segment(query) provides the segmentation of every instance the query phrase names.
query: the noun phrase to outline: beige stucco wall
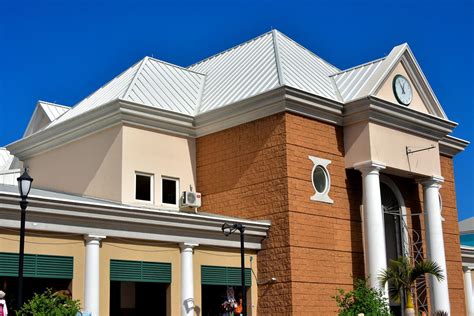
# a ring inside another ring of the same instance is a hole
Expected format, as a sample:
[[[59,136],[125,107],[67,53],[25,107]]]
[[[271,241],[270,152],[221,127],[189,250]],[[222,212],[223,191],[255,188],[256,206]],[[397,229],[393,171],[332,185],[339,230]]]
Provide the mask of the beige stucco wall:
[[[84,288],[83,279],[84,281],[84,273],[85,251],[83,236],[76,236],[66,237],[62,235],[51,233],[36,233],[27,231],[25,241],[25,254],[32,254],[66,256],[74,256],[73,267],[72,294],[74,299],[80,300],[82,306],[83,302]],[[18,253],[19,245],[19,234],[8,231],[0,228],[0,252],[7,252]],[[49,237],[40,237],[45,235]],[[48,236],[55,236],[53,238]]]
[[[233,250],[229,249],[224,252],[215,248],[203,247],[197,247],[194,251],[193,264],[194,262],[194,286],[196,313],[197,316],[201,315],[200,311],[202,306],[201,301],[201,266],[204,265],[234,267],[240,268],[240,249]],[[252,285],[250,291],[247,292],[247,303],[249,315],[257,315],[258,296],[257,281],[252,273]],[[246,252],[245,264],[246,268],[252,267],[252,269],[257,277],[257,256],[255,252]],[[250,257],[252,257],[252,264],[250,261]]]
[[[413,135],[374,123],[369,123],[370,137],[371,160],[382,162],[389,168],[393,168],[415,174],[430,176],[434,175],[441,176],[439,147],[437,142],[420,136]],[[412,150],[427,148],[433,144],[435,148],[406,155],[406,146],[409,146]]]
[[[122,141],[122,131],[120,126],[115,126],[51,150],[26,160],[24,165],[29,168],[29,173],[34,178],[33,187],[38,188],[100,198],[117,201],[121,201],[121,173]]]
[[[399,62],[395,67],[391,74],[385,79],[385,81],[375,95],[380,98],[394,103],[399,104],[394,94],[393,87],[393,81],[394,77],[398,74],[403,75],[410,83],[413,93],[413,97],[412,101],[408,107],[414,110],[425,113],[430,114],[427,108],[423,102],[418,91],[415,87],[402,62]]]
[[[30,174],[34,179],[33,187],[116,201],[128,204],[140,204],[144,202],[135,201],[135,172],[151,173],[154,177],[153,205],[161,206],[161,180],[162,176],[180,179],[180,192],[187,190],[191,184],[195,191],[195,140],[128,126],[115,126],[51,150],[26,160],[24,165],[30,168]]]
[[[348,126],[344,128],[345,164],[346,168],[350,168],[359,163],[371,160],[382,163],[393,170],[407,174],[414,174],[426,176],[441,175],[440,164],[439,146],[437,142],[429,139],[375,123],[371,122],[362,122]],[[433,144],[435,148],[428,150],[406,155],[406,146],[413,150],[431,147]]]
[[[172,263],[172,282],[168,289],[168,315],[180,315],[181,257],[178,244],[171,243],[128,241],[115,238],[107,238],[102,241],[100,251],[100,315],[109,315],[110,293],[110,259]],[[73,298],[80,300],[82,307],[84,296],[84,276],[85,248],[83,236],[74,236],[68,237],[63,235],[46,232],[31,232],[26,236],[25,253],[33,254],[71,256],[74,258],[72,289]],[[194,251],[194,285],[196,316],[201,315],[201,265],[208,265],[234,267],[240,267],[240,250],[198,246]],[[18,234],[0,228],[0,252],[18,252]],[[257,315],[257,302],[258,298],[257,281],[252,274],[252,286],[248,293],[248,305],[252,315]],[[257,276],[257,252],[248,251],[246,255],[246,267],[252,267]],[[249,261],[252,256],[252,263]]]
[[[344,127],[344,139],[345,159],[344,159],[346,168],[352,168],[357,162],[367,161],[371,159],[370,145],[370,141],[369,124],[366,122],[359,122],[359,123],[351,125]]]
[[[168,290],[169,305],[167,309],[169,315],[180,315],[180,271],[181,267],[180,262],[180,251],[177,244],[166,243],[160,246],[160,243],[154,243],[150,242],[142,244],[138,243],[126,243],[110,239],[105,239],[102,243],[100,254],[100,315],[109,315],[110,293],[110,259],[143,261],[156,262],[171,263],[172,267],[172,282]]]
[[[195,140],[182,137],[174,136],[143,129],[127,126],[123,126],[123,137],[122,192],[122,199],[123,203],[132,204],[139,204],[144,202],[135,201],[135,172],[142,172],[154,175],[154,195],[153,199],[156,206],[161,206],[161,177],[179,178],[180,188],[180,192],[187,190],[191,184],[196,191],[195,182]]]

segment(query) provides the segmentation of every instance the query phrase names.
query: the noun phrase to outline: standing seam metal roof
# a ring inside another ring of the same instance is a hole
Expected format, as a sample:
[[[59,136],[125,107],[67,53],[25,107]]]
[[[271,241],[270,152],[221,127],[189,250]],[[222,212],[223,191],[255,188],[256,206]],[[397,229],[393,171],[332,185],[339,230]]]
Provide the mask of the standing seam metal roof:
[[[185,68],[147,57],[138,62],[79,103],[50,124],[52,126],[105,104],[113,100],[126,100],[187,115],[195,115],[223,107],[282,86],[288,86],[333,100],[347,102],[371,93],[392,62],[407,48],[406,43],[394,48],[388,57],[373,61],[341,72],[335,67],[278,31],[273,30]]]
[[[341,96],[342,96],[344,102],[348,102],[357,98],[362,90],[369,84],[370,80],[382,64],[385,58],[380,59],[363,64],[335,74],[331,76],[334,80]]]

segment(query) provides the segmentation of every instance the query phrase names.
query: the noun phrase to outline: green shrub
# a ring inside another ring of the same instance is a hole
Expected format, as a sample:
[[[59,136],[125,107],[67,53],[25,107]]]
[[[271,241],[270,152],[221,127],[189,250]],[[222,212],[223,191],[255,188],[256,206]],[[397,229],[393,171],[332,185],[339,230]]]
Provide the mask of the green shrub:
[[[73,300],[67,296],[53,293],[52,289],[47,289],[44,293],[40,294],[35,293],[34,297],[27,302],[22,306],[21,310],[16,313],[17,316],[75,316],[80,309],[80,304],[78,300]]]
[[[391,315],[387,301],[383,295],[383,291],[379,289],[369,288],[367,280],[361,279],[355,279],[354,288],[352,291],[346,292],[342,289],[338,289],[338,294],[333,297],[336,301],[339,311],[338,310],[340,316],[357,316],[360,312],[367,316],[375,315],[380,316],[387,316]]]

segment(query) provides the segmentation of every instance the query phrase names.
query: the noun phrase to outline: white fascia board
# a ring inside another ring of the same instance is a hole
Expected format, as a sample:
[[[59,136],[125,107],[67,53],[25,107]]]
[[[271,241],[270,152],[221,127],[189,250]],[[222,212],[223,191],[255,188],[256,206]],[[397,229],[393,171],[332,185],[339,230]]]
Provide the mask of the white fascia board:
[[[114,207],[108,206],[91,205],[90,203],[60,202],[45,198],[41,199],[33,197],[29,198],[28,217],[29,228],[33,229],[68,233],[95,234],[135,239],[167,241],[176,243],[193,241],[203,245],[211,245],[236,248],[240,247],[238,238],[223,238],[221,227],[223,223],[232,219],[207,215],[193,214],[178,212],[147,210],[137,208],[118,206]],[[8,194],[0,193],[0,215],[2,219],[0,227],[18,228],[18,197],[14,194]],[[270,226],[269,222],[236,219],[233,221],[245,224],[246,230],[246,248],[257,250],[261,248],[261,242],[265,237]]]
[[[465,150],[465,149],[470,143],[469,141],[448,135],[447,136],[440,140],[439,143],[440,153],[447,156],[452,157]]]
[[[450,133],[457,124],[448,120],[432,115],[419,112],[372,96],[360,99],[346,104],[314,95],[294,88],[284,86],[228,106],[200,114],[195,117],[123,100],[115,100],[68,120],[36,133],[7,146],[8,150],[21,160],[25,159],[107,128],[120,124],[131,125],[191,138],[199,137],[282,112],[294,113],[336,125],[344,126],[368,120],[434,139],[440,140]]]
[[[449,135],[457,125],[457,123],[428,114],[420,112],[374,97],[368,97],[345,105],[344,122],[344,127],[361,122],[368,121],[391,127],[395,129],[408,132],[438,141]]]
[[[114,100],[89,111],[88,111],[74,118],[58,124],[10,144],[6,146],[9,151],[21,160],[23,160],[97,132],[114,126],[118,124],[127,123],[131,125],[142,126],[149,128],[166,131],[183,136],[194,136],[193,117],[147,106],[127,101],[119,100]]]
[[[290,87],[284,86],[228,106],[200,114],[195,119],[196,133],[196,137],[199,137],[242,124],[275,114],[283,112],[290,112],[313,118],[333,124],[342,125],[342,116],[343,104],[339,102],[321,97]]]

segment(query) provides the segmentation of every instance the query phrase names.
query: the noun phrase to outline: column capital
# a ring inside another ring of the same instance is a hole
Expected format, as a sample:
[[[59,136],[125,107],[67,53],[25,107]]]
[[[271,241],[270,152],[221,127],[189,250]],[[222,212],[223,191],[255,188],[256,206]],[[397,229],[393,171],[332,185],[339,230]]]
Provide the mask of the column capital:
[[[359,170],[362,174],[366,174],[373,173],[379,174],[380,170],[382,170],[386,168],[385,164],[380,162],[370,160],[366,161],[365,161],[354,164],[354,168],[355,170]]]
[[[106,238],[106,236],[96,235],[90,234],[86,234],[88,235],[84,235],[84,238],[86,242],[91,242],[95,241],[100,242],[101,240]]]
[[[421,184],[423,187],[427,188],[431,187],[436,188],[441,188],[443,181],[444,183],[444,178],[441,176],[430,176],[432,177],[422,178],[417,181],[417,182]]]
[[[196,243],[190,243],[184,242],[179,244],[181,251],[187,251],[191,250],[192,251],[194,247],[196,247],[200,245]]]
[[[470,271],[474,270],[474,267],[465,265],[462,266],[463,272],[467,273],[465,272],[472,272]]]

